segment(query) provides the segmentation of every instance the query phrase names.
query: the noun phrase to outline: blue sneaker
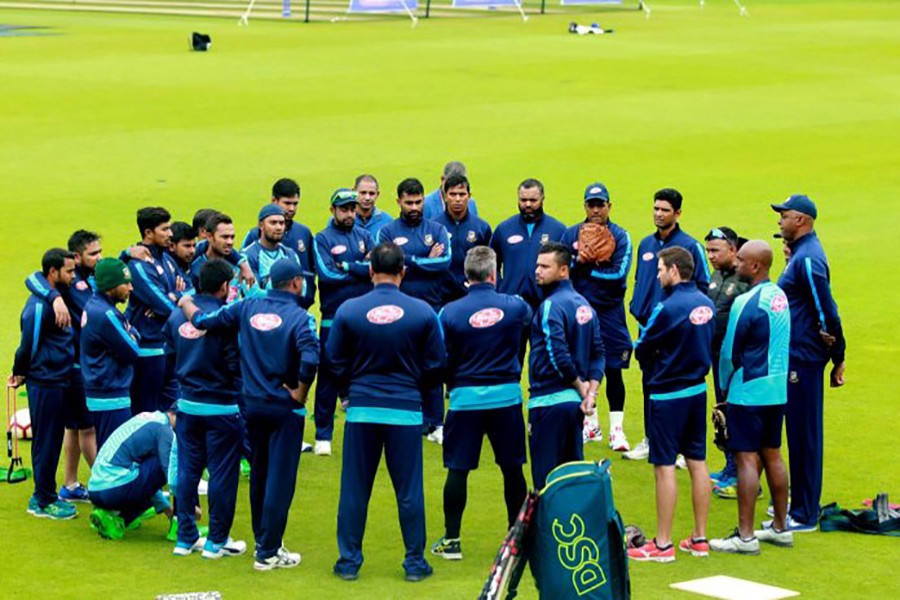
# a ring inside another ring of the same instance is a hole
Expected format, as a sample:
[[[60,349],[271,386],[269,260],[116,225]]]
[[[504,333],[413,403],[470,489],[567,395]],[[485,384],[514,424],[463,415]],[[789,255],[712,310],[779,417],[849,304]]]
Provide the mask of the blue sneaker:
[[[786,524],[785,531],[788,531],[796,533],[806,533],[818,531],[818,523],[807,524],[796,521],[792,516],[788,515],[786,519]],[[773,528],[773,520],[769,520],[762,523],[763,529]]]
[[[68,520],[77,517],[77,512],[73,506],[59,500],[41,508],[36,498],[33,495],[29,500],[27,508],[27,512],[38,518],[48,518],[52,520]]]
[[[83,484],[77,483],[75,487],[71,489],[64,485],[60,487],[58,494],[60,500],[71,503],[78,502],[86,503],[90,501],[88,490]]]

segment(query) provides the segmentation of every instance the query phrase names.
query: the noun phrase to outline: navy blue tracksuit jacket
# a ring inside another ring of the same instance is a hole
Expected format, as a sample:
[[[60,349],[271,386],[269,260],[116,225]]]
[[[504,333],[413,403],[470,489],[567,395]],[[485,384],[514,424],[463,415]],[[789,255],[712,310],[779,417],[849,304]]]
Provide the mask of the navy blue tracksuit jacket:
[[[72,328],[61,329],[56,326],[54,312],[49,302],[33,294],[27,300],[20,319],[21,335],[20,343],[15,355],[12,373],[18,376],[26,376],[27,382],[50,387],[66,387],[69,383],[75,361],[74,333]]]
[[[527,223],[520,214],[509,218],[498,225],[491,238],[491,247],[497,252],[499,273],[498,292],[519,295],[535,309],[544,297],[535,280],[535,271],[538,252],[542,244],[551,241],[559,241],[565,232],[565,225],[551,216],[544,214],[535,222]]]
[[[472,247],[489,245],[492,233],[490,225],[471,212],[467,212],[465,217],[460,221],[456,221],[448,212],[444,211],[433,220],[447,229],[452,251],[452,257],[450,267],[443,277],[442,305],[460,298],[466,295],[464,264],[467,253]]]
[[[331,319],[344,301],[364,294],[372,289],[367,256],[375,245],[374,239],[363,227],[356,225],[349,229],[338,225],[331,219],[326,228],[316,234],[314,241],[314,253],[319,281],[320,308],[323,319]]]
[[[441,304],[441,294],[444,274],[449,270],[452,258],[452,250],[447,231],[442,225],[425,219],[417,225],[411,226],[401,217],[379,230],[377,243],[392,242],[401,247],[404,253],[407,271],[400,288],[403,293],[422,300],[434,308]],[[445,250],[439,257],[430,258],[429,254],[435,244],[443,244]]]
[[[130,260],[128,265],[131,272],[133,289],[125,315],[129,322],[137,329],[141,336],[141,346],[149,348],[162,348],[164,344],[162,329],[169,316],[174,309],[181,294],[176,288],[176,275],[179,271],[172,256],[157,246],[146,246],[154,258],[153,263],[140,260]]]
[[[686,233],[676,224],[674,230],[663,240],[657,232],[644,238],[639,245],[637,252],[634,293],[628,309],[641,326],[645,325],[654,309],[661,299],[663,295],[661,286],[657,278],[658,252],[663,249],[674,246],[681,247],[689,251],[693,257],[695,268],[692,279],[703,294],[707,293],[710,280],[710,274],[703,245]]]

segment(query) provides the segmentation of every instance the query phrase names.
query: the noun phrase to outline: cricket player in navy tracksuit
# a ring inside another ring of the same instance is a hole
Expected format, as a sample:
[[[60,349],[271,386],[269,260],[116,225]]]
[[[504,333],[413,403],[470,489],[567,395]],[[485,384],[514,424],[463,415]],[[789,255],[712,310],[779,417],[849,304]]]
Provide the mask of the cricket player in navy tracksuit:
[[[175,356],[175,367],[180,389],[176,430],[178,438],[177,501],[178,533],[174,554],[187,555],[202,548],[204,558],[239,555],[246,551],[246,543],[229,537],[234,517],[244,428],[238,405],[241,383],[239,347],[236,332],[232,330],[200,331],[189,322],[180,309],[172,313],[164,329],[167,345]],[[233,274],[233,267],[222,259],[215,259],[206,263],[201,270],[199,294],[192,300],[203,312],[212,313],[224,306]],[[209,469],[209,533],[203,544],[195,522],[194,507],[198,505],[197,488],[205,467]]]
[[[151,257],[150,261],[138,260],[129,262],[133,288],[125,315],[129,322],[140,334],[141,349],[156,350],[164,348],[162,328],[174,308],[184,286],[183,281],[180,287],[175,275],[177,267],[167,249],[171,236],[170,213],[161,207],[148,207],[138,210],[138,227],[142,236],[141,246],[147,248]],[[132,399],[132,414],[168,409],[177,399],[177,389],[171,364],[163,354],[144,357],[135,364],[131,395]]]
[[[80,338],[82,313],[87,302],[94,293],[94,267],[101,257],[102,251],[99,234],[84,230],[77,230],[68,239],[69,252],[74,252],[76,266],[72,283],[67,287],[58,290],[51,286],[40,270],[26,278],[26,287],[33,294],[48,301],[53,307],[60,325],[60,315],[70,322],[74,336],[74,367],[71,372],[72,378],[68,388],[69,398],[65,403],[65,432],[63,444],[65,452],[65,479],[58,492],[60,498],[67,501],[88,501],[87,488],[78,481],[78,469],[79,457],[83,454],[88,465],[92,465],[97,451],[95,429],[85,401],[83,380],[80,369]]]
[[[534,315],[531,327],[529,366],[529,393],[528,414],[533,485],[537,489],[542,488],[550,471],[564,462],[583,460],[583,439],[582,434],[584,417],[593,412],[598,388],[604,373],[605,353],[597,316],[585,298],[575,291],[569,278],[572,256],[567,247],[557,242],[549,242],[542,247],[537,257],[536,280],[541,287],[545,298]]]
[[[787,475],[780,451],[787,387],[791,322],[788,299],[783,291],[768,279],[773,257],[772,251],[766,241],[750,240],[737,252],[735,273],[752,288],[737,297],[732,304],[720,354],[719,374],[727,404],[728,445],[737,457],[739,526],[730,537],[710,540],[710,548],[715,551],[744,554],[760,554],[759,541],[765,541],[782,546],[793,546],[793,533],[786,529],[787,497]],[[754,513],[759,482],[759,463],[761,459],[773,496],[773,506],[776,517],[771,527],[754,532]]]
[[[521,298],[496,292],[496,254],[488,246],[472,248],[466,255],[465,270],[468,283],[468,295],[445,306],[439,314],[447,353],[446,381],[450,392],[450,408],[447,415],[443,448],[444,466],[449,470],[444,488],[445,534],[432,548],[432,553],[448,559],[462,559],[460,529],[467,498],[467,478],[470,471],[478,467],[484,435],[488,437],[504,480],[504,491],[509,527],[513,524],[527,492],[522,466],[526,461],[524,428],[520,382],[522,366],[518,358],[521,330],[531,322],[532,310]]]
[[[314,251],[319,279],[321,312],[320,339],[321,357],[315,396],[315,454],[324,456],[331,455],[331,442],[333,435],[336,404],[339,393],[339,382],[333,377],[325,349],[336,310],[346,301],[364,294],[372,289],[369,268],[368,254],[375,245],[372,236],[356,223],[357,195],[352,190],[341,188],[333,193],[330,200],[332,217],[325,229],[318,233],[314,240]]]
[[[262,296],[244,299],[209,313],[200,312],[188,298],[182,302],[185,313],[197,329],[216,331],[224,328],[238,331],[241,347],[241,367],[247,424],[251,450],[250,498],[252,523],[256,541],[255,570],[296,567],[302,559],[299,554],[289,552],[283,545],[283,537],[295,488],[306,414],[305,401],[319,364],[319,348],[314,319],[300,305],[305,285],[302,267],[290,259],[282,259],[274,264],[270,272],[271,289]]]
[[[391,242],[401,247],[407,269],[399,288],[404,293],[424,301],[436,311],[440,308],[443,282],[452,261],[452,252],[447,231],[443,226],[433,221],[422,219],[424,188],[417,179],[407,178],[398,185],[397,192],[401,216],[379,231],[378,243]],[[443,432],[444,395],[440,381],[433,381],[425,393],[423,409],[423,433],[427,434],[430,442],[442,443]]]
[[[51,302],[33,294],[27,300],[21,316],[21,340],[15,356],[12,372],[7,381],[8,387],[17,388],[23,384],[27,385],[33,436],[31,451],[34,479],[34,493],[28,503],[27,512],[35,516],[55,519],[69,519],[77,516],[74,507],[60,500],[56,490],[55,477],[62,448],[67,411],[66,404],[73,401],[71,390],[75,358],[74,335],[72,326],[61,327],[57,325]],[[75,255],[59,248],[47,250],[42,259],[42,274],[51,289],[65,289],[74,281]]]
[[[402,293],[399,288],[404,270],[404,260],[401,248],[391,242],[375,246],[371,254],[371,267],[374,289],[365,295],[345,301],[336,313],[326,350],[336,379],[349,382],[349,402],[344,438],[340,499],[338,512],[337,539],[340,556],[334,568],[335,574],[344,579],[356,579],[363,562],[362,546],[369,500],[382,452],[395,490],[405,551],[403,566],[408,581],[420,581],[433,572],[423,555],[426,541],[421,430],[423,390],[441,376],[444,360],[444,349],[437,315],[427,303]]]
[[[653,218],[657,231],[640,241],[636,256],[635,285],[629,309],[641,328],[646,325],[653,311],[664,295],[658,279],[658,253],[665,248],[674,247],[682,247],[690,253],[695,265],[695,270],[691,278],[701,292],[707,293],[711,275],[706,261],[704,247],[695,239],[683,231],[678,224],[683,198],[677,190],[665,187],[654,194]],[[649,454],[647,439],[649,431],[649,402],[647,383],[652,374],[652,363],[642,362],[642,382],[644,401],[644,439],[630,451],[622,455],[627,459],[646,460]]]
[[[825,367],[829,360],[834,364],[830,374],[830,387],[841,387],[844,383],[846,343],[838,310],[830,288],[830,270],[824,250],[813,228],[817,213],[816,205],[806,196],[794,195],[782,204],[773,205],[773,209],[780,213],[779,225],[783,238],[789,245],[791,257],[778,283],[789,299],[791,318],[791,335],[787,406],[785,420],[790,461],[791,503],[787,528],[799,532],[815,530],[818,522],[822,487],[824,430],[823,426],[824,398],[823,380]]]
[[[375,206],[380,193],[378,181],[372,174],[361,174],[355,180],[353,189],[357,194],[358,201],[356,219],[357,225],[364,229],[372,236],[373,240],[377,239],[380,229],[394,220],[391,215]]]
[[[609,410],[609,447],[616,451],[629,451],[629,445],[623,429],[625,392],[622,370],[629,367],[632,350],[632,340],[625,318],[624,297],[627,287],[627,278],[632,260],[632,246],[630,236],[626,230],[608,219],[611,205],[607,187],[600,182],[590,184],[585,191],[584,197],[585,221],[568,228],[560,241],[572,250],[574,261],[571,276],[574,289],[587,299],[597,314],[606,354],[605,373],[607,398]],[[615,250],[608,261],[591,264],[583,261],[578,252],[578,241],[581,228],[584,223],[598,223],[606,226],[615,241]],[[596,414],[586,420],[585,441],[602,439]]]
[[[443,191],[446,209],[433,219],[447,230],[451,248],[451,263],[449,269],[444,275],[441,301],[442,305],[466,296],[464,264],[468,251],[477,246],[489,246],[492,231],[490,225],[469,210],[470,184],[465,175],[453,174],[443,180]]]
[[[635,345],[635,355],[643,369],[651,371],[648,386],[650,403],[649,430],[649,459],[655,470],[658,526],[656,539],[641,547],[628,550],[629,556],[638,561],[670,562],[675,560],[675,549],[671,539],[677,490],[675,475],[675,464],[678,453],[684,456],[691,476],[694,513],[694,527],[690,537],[680,542],[680,548],[697,556],[707,556],[709,547],[705,534],[710,493],[706,462],[706,376],[711,368],[715,310],[712,302],[691,279],[696,267],[690,253],[682,247],[672,247],[660,250],[658,260],[659,281],[667,296],[653,310]]]
[[[307,310],[314,303],[316,292],[315,269],[315,262],[313,254],[313,238],[311,229],[295,220],[300,198],[300,187],[293,179],[284,178],[279,180],[273,185],[272,194],[272,203],[284,210],[285,230],[281,243],[297,253],[303,271],[306,284],[304,296],[301,300],[301,306]],[[243,240],[242,249],[246,250],[249,246],[261,238],[261,227],[257,226],[250,230]]]
[[[90,518],[92,527],[103,537],[109,539],[120,539],[125,531],[137,527],[145,518],[164,512],[171,517],[172,510],[161,489],[167,482],[167,476],[174,440],[173,427],[175,420],[174,412],[141,413],[131,418],[119,427],[101,447],[92,470],[88,486],[92,502],[96,507]],[[152,507],[153,513],[146,514]]]
[[[131,415],[132,400],[131,395],[135,365],[138,361],[164,356],[164,348],[144,347],[139,346],[140,334],[117,308],[116,304],[126,302],[132,290],[132,279],[129,268],[119,259],[105,258],[97,263],[94,277],[97,290],[85,306],[81,322],[80,357],[87,407],[90,412],[96,429],[97,444],[98,450],[116,428],[123,424]]]
[[[428,220],[434,220],[444,213],[446,209],[445,184],[448,178],[455,176],[467,177],[467,170],[464,164],[458,161],[450,161],[443,168],[439,187],[424,197],[424,203],[423,208],[424,218]],[[478,214],[476,203],[474,198],[468,197],[466,201],[467,211],[477,218]]]
[[[289,258],[300,264],[300,259],[296,252],[283,244],[285,222],[283,209],[276,204],[271,203],[262,207],[259,212],[259,228],[261,232],[260,238],[245,248],[243,252],[259,286],[264,289],[268,287],[270,267],[277,261],[283,258]]]

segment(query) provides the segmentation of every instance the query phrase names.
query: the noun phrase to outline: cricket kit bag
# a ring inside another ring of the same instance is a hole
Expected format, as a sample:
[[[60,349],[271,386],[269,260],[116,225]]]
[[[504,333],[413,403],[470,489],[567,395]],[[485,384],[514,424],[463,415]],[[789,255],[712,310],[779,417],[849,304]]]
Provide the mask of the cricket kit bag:
[[[556,600],[627,600],[631,597],[628,571],[624,524],[614,504],[609,470],[611,463],[605,460],[599,463],[586,461],[566,463],[556,468],[548,475],[545,487],[540,491],[529,546],[529,558],[533,575],[541,598]]]

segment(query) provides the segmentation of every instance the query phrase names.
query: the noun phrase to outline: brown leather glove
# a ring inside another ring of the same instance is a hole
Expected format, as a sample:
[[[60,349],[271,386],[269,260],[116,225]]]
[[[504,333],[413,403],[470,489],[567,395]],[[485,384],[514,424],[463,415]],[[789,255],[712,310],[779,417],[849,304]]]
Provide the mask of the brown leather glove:
[[[595,264],[609,261],[616,249],[616,243],[614,237],[607,226],[596,223],[583,223],[579,230],[578,243],[578,255],[581,262]]]

